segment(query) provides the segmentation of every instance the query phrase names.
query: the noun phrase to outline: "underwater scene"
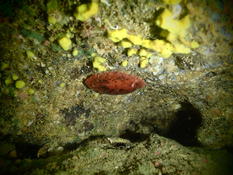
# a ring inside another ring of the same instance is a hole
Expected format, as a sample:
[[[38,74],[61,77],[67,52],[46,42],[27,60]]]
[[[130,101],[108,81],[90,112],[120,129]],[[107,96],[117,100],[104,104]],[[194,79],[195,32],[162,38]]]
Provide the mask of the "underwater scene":
[[[1,0],[0,5],[0,175],[193,175],[233,175],[233,10],[233,1],[228,0],[39,0]]]

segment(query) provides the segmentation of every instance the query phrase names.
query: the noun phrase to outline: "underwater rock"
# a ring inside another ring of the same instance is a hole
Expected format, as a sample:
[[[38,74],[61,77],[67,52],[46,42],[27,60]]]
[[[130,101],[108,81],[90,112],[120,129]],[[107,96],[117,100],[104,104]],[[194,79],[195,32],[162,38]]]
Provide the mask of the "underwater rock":
[[[147,84],[142,79],[136,76],[128,74],[121,72],[113,71],[111,72],[106,72],[94,74],[88,77],[84,80],[84,84],[89,88],[99,93],[104,94],[118,95],[125,94],[135,91],[136,89],[144,87]]]

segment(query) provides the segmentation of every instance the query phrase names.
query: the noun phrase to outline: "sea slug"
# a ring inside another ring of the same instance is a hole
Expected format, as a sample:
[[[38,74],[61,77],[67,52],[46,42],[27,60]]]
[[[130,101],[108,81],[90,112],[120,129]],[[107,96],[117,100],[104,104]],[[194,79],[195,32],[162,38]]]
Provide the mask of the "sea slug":
[[[95,91],[96,92],[103,94],[117,95],[126,94],[134,91],[139,88],[143,88],[146,84],[142,79],[134,75],[132,75],[122,72],[114,71],[110,71],[112,72],[104,72],[91,75],[84,80],[84,84],[89,88]]]

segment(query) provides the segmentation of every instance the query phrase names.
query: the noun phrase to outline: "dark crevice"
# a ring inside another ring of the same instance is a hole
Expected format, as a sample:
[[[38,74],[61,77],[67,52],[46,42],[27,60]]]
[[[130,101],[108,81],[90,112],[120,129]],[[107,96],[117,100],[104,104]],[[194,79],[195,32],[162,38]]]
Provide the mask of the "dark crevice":
[[[37,155],[38,151],[41,147],[41,145],[32,144],[28,143],[23,143],[24,142],[20,143],[16,143],[15,145],[17,154],[17,157],[22,159],[27,158],[35,159],[38,158]]]
[[[134,143],[135,142],[140,142],[145,141],[148,137],[149,139],[149,134],[138,133],[133,131],[127,130],[125,130],[120,136],[121,138],[129,140]]]
[[[197,109],[190,103],[186,101],[185,102],[181,102],[181,106],[180,110],[175,113],[173,117],[174,118],[166,128],[161,128],[157,126],[155,120],[158,120],[158,115],[157,117],[153,117],[151,118],[147,117],[146,120],[141,120],[139,124],[133,124],[136,126],[129,128],[125,129],[120,135],[120,137],[129,140],[134,143],[137,142],[142,142],[148,139],[151,133],[151,134],[155,133],[160,135],[174,140],[185,146],[201,146],[197,138],[197,131],[201,125],[202,123],[202,116],[198,109]],[[141,133],[139,130],[139,125],[140,125],[147,128],[150,132],[150,133]],[[169,121],[163,121],[162,122],[163,118],[160,118],[160,124],[161,122],[165,123]]]
[[[89,142],[100,139],[106,138],[106,136],[104,135],[97,135],[95,136],[91,136],[86,139],[85,139],[80,142],[74,142],[68,143],[64,146],[64,150],[67,151],[72,151],[78,149],[76,148],[86,147],[84,146],[88,145]]]
[[[167,137],[175,140],[181,144],[185,146],[200,146],[200,144],[198,140],[197,139],[197,131],[199,127],[200,127],[202,122],[202,118],[201,114],[191,103],[187,102],[184,102],[180,104],[182,106],[180,110],[176,113],[176,117],[175,118],[170,125],[169,129],[168,127],[168,132],[164,135]]]

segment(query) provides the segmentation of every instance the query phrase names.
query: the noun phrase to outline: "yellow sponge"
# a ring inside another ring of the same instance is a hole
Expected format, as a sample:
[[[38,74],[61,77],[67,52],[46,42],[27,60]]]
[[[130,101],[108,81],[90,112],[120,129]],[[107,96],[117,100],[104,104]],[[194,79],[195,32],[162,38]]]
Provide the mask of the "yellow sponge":
[[[127,51],[127,55],[130,56],[137,54],[137,49],[133,48],[132,48]]]
[[[105,66],[104,67],[104,63],[106,63],[106,59],[98,56],[96,56],[93,61],[93,67],[95,68],[99,71],[106,71],[107,70]]]
[[[181,2],[183,0],[164,0],[162,1],[166,4],[177,4]]]
[[[147,57],[148,58],[152,56],[152,53],[147,51],[146,49],[140,49],[139,51],[139,55],[143,57]]]
[[[173,50],[177,53],[180,53],[187,54],[191,52],[190,48],[189,48],[182,44],[176,43],[178,44],[174,44],[175,50]]]
[[[66,51],[70,49],[71,49],[72,45],[72,44],[71,40],[67,37],[64,37],[59,40],[58,41],[59,45]]]
[[[99,7],[98,3],[94,1],[89,4],[83,4],[77,7],[75,12],[74,15],[76,18],[77,19],[81,21],[85,21],[87,20],[98,13]]]
[[[128,39],[134,44],[137,45],[141,45],[142,44],[142,40],[143,40],[141,36],[139,35],[128,35]]]
[[[123,40],[120,42],[120,46],[122,46],[124,48],[128,48],[132,47],[132,43],[128,41]]]
[[[121,66],[126,67],[128,65],[128,61],[127,60],[123,60],[125,61],[122,61]]]
[[[144,57],[140,57],[139,65],[141,67],[139,68],[143,68],[147,67],[147,66],[149,62],[148,58]]]
[[[169,9],[164,9],[164,10],[161,15],[157,18],[155,22],[157,26],[158,26],[168,31],[174,35],[167,39],[174,40],[176,39],[176,36],[183,37],[187,34],[187,30],[190,26],[190,16],[188,15],[179,20],[174,18],[173,14],[172,13]]]
[[[114,42],[118,42],[124,39],[125,38],[127,38],[128,34],[127,35],[127,30],[125,29],[122,29],[118,30],[112,30],[108,31],[108,38],[112,40]]]

